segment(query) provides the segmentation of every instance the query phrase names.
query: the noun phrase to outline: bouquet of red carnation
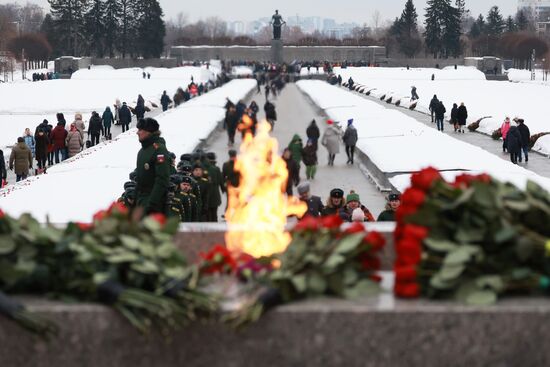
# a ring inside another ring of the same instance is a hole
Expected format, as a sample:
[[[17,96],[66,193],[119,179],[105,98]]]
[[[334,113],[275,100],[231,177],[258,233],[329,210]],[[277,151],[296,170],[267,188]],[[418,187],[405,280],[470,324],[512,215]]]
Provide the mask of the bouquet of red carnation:
[[[484,174],[476,175],[464,174],[456,177],[455,182],[446,182],[436,169],[429,168],[411,176],[411,186],[402,196],[402,204],[396,213],[397,227],[394,235],[396,252],[394,293],[398,296],[408,298],[422,295],[431,298],[453,298],[472,304],[486,304],[494,302],[499,294],[524,292],[528,293],[548,288],[547,263],[545,253],[550,230],[547,225],[550,221],[550,198],[545,190],[530,181],[525,192],[510,184],[504,184]]]

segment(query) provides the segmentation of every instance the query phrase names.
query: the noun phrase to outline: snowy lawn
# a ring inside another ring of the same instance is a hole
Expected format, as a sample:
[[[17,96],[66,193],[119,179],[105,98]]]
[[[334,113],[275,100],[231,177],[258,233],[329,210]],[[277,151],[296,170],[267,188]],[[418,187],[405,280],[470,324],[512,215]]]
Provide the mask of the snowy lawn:
[[[19,215],[28,211],[42,221],[48,219],[55,223],[64,223],[70,221],[90,221],[93,214],[99,210],[107,207],[119,197],[130,172],[134,170],[137,153],[140,147],[134,128],[110,142],[103,143],[49,169],[47,174],[30,178],[0,191],[0,208],[12,215]],[[162,135],[167,140],[167,148],[179,157],[182,153],[190,152],[215,129],[218,123],[225,115],[224,105],[227,97],[234,101],[244,98],[256,85],[255,80],[237,80],[158,116],[157,119],[161,127]]]
[[[360,84],[366,87],[364,92],[371,91],[371,96],[379,98],[385,96],[386,100],[392,96],[392,104],[400,100],[400,105],[406,108],[410,106],[411,87],[415,86],[420,98],[417,105],[416,110],[428,113],[430,101],[434,94],[443,101],[447,111],[447,120],[450,116],[452,104],[464,102],[468,110],[468,124],[484,117],[491,117],[482,120],[478,131],[489,134],[501,126],[505,116],[524,118],[532,134],[543,132],[550,132],[550,122],[547,115],[546,107],[550,98],[550,87],[546,85],[527,83],[517,83],[493,81],[486,81],[483,73],[474,68],[468,67],[460,67],[456,70],[452,67],[448,67],[442,70],[437,69],[375,68],[362,67],[358,68],[351,67],[346,69],[335,68],[335,74],[340,74],[345,82],[351,76],[356,84]],[[534,149],[545,154],[550,154],[550,144],[540,142]],[[518,80],[524,77],[525,72],[517,73]],[[433,73],[435,80],[430,80]]]
[[[341,126],[345,129],[347,119],[353,118],[359,137],[357,147],[367,155],[379,169],[390,177],[409,174],[430,166],[445,171],[461,171],[486,172],[502,180],[511,182],[521,187],[530,179],[550,189],[550,180],[511,163],[506,159],[499,157],[480,148],[453,138],[437,131],[400,112],[388,109],[376,103],[321,81],[299,81],[298,86],[306,94],[335,121],[340,121]],[[408,179],[391,181],[401,191],[408,186]]]

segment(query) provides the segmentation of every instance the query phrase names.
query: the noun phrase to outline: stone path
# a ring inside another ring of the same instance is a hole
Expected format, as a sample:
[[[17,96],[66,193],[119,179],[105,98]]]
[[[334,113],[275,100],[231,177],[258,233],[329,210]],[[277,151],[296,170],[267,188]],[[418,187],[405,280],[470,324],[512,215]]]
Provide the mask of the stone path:
[[[496,141],[489,136],[478,132],[471,132],[466,128],[464,134],[454,132],[454,127],[446,120],[444,127],[444,133],[454,138],[479,147],[489,152],[499,156],[503,159],[509,161],[509,154],[502,153],[502,140]],[[422,123],[435,129],[437,128],[435,123],[431,123],[431,117],[427,114],[386,103],[377,98],[371,97],[357,92],[353,92],[369,100],[377,103],[389,109],[393,109],[413,118]],[[550,178],[550,159],[546,156],[530,151],[528,163],[520,163],[521,166],[542,176]],[[449,111],[452,107],[452,103],[450,106],[446,106]],[[472,122],[468,120],[468,124]]]
[[[384,194],[378,191],[365,175],[361,171],[357,163],[353,166],[346,165],[347,159],[343,145],[333,167],[327,166],[328,154],[324,147],[320,146],[318,152],[319,164],[316,178],[311,183],[311,191],[313,195],[320,196],[324,203],[328,197],[330,190],[337,187],[343,189],[347,195],[350,190],[354,190],[360,195],[362,203],[376,216],[384,209],[385,203]],[[291,140],[294,134],[299,134],[305,144],[307,140],[305,131],[312,119],[316,120],[322,132],[325,127],[325,119],[320,113],[299,90],[295,84],[289,83],[278,97],[272,101],[276,106],[278,120],[275,125],[273,136],[279,140],[279,152],[281,153]],[[219,167],[228,159],[227,134],[221,129],[211,140],[206,150],[215,152],[218,158]],[[246,102],[248,106],[253,99],[260,106],[259,119],[265,118],[263,107],[266,97],[262,94],[255,94]],[[305,181],[305,166],[301,164],[301,179]],[[238,149],[241,139],[237,133],[235,149]],[[219,213],[220,217],[225,206],[225,198]]]

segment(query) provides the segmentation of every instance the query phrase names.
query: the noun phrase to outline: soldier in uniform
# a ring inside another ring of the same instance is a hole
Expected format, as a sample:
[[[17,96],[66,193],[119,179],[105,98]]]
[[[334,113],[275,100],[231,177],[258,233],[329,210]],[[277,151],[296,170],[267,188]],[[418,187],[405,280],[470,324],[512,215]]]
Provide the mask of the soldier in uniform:
[[[161,143],[159,125],[157,121],[151,118],[139,119],[137,126],[138,129],[137,134],[142,147],[138,153],[137,159],[136,178],[136,204],[144,210],[145,214],[158,213],[166,214],[167,210],[166,205],[169,186],[170,168],[170,160],[169,153],[164,144]]]
[[[180,221],[184,221],[185,214],[183,205],[179,196],[179,187],[182,180],[182,176],[175,174],[170,176],[170,186],[167,198],[167,206],[168,210],[167,215],[170,217],[177,217]]]
[[[197,198],[192,191],[192,186],[194,179],[189,176],[182,176],[178,194],[177,195],[181,203],[184,213],[183,222],[200,222],[200,217],[199,208]]]
[[[188,176],[192,178],[193,169],[192,165],[188,162],[185,161],[180,163],[178,166],[178,173],[180,173],[183,177]],[[198,207],[198,208],[202,208],[202,201],[201,190],[199,185],[196,180],[193,179],[191,182],[192,192],[195,196],[197,201]]]
[[[223,177],[220,168],[216,164],[216,154],[213,152],[208,152],[206,155],[207,160],[205,161],[206,169],[208,173],[208,177],[210,185],[208,191],[208,211],[207,220],[210,222],[218,222],[218,209],[222,202],[221,199],[221,194],[225,190]]]
[[[198,163],[193,166],[193,172],[192,176],[197,182],[200,188],[201,199],[202,205],[200,211],[200,218],[202,223],[208,221],[207,215],[208,213],[208,199],[209,193],[208,189],[210,184],[208,179],[202,176],[204,173],[203,166]]]

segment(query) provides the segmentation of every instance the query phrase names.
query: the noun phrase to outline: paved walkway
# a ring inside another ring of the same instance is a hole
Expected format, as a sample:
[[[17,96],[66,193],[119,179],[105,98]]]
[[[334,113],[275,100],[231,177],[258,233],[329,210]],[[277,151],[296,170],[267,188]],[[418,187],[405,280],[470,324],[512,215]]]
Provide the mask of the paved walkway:
[[[376,217],[384,208],[385,204],[384,197],[361,171],[357,163],[353,166],[346,165],[346,155],[343,147],[337,156],[333,167],[328,167],[328,152],[320,145],[318,154],[319,162],[318,170],[315,180],[311,182],[311,191],[313,195],[320,196],[324,203],[328,197],[330,190],[337,187],[343,189],[347,195],[350,190],[354,190],[360,195],[362,203],[368,207]],[[318,111],[299,90],[295,84],[289,83],[282,92],[273,102],[276,106],[278,118],[272,135],[279,140],[279,152],[281,153],[291,140],[294,134],[298,133],[305,144],[307,140],[305,131],[311,120],[315,119],[321,130],[325,128],[325,121]],[[218,163],[220,167],[228,158],[227,136],[225,131],[219,131],[206,149],[215,152],[218,158]],[[262,93],[253,95],[251,99],[246,101],[247,105],[254,99],[260,108],[259,119],[265,118],[263,107],[266,97]],[[305,166],[301,164],[301,178],[305,181]],[[240,135],[237,134],[235,150],[240,143]],[[225,198],[221,208],[225,208]],[[221,217],[222,210],[218,213]]]
[[[489,136],[478,132],[471,132],[466,128],[464,134],[454,132],[454,128],[450,123],[446,121],[444,127],[444,133],[454,138],[479,147],[489,152],[499,156],[506,160],[509,160],[509,154],[502,153],[502,140],[496,141]],[[389,104],[377,98],[365,95],[357,92],[353,92],[369,100],[377,103],[389,109],[393,109],[413,118],[422,123],[435,129],[437,128],[435,123],[431,123],[431,117],[424,113],[397,106],[393,104]],[[550,178],[550,159],[546,156],[530,151],[528,163],[520,163],[521,166],[529,170],[542,176]],[[445,106],[450,111],[451,106]],[[468,124],[473,122],[469,120]]]

